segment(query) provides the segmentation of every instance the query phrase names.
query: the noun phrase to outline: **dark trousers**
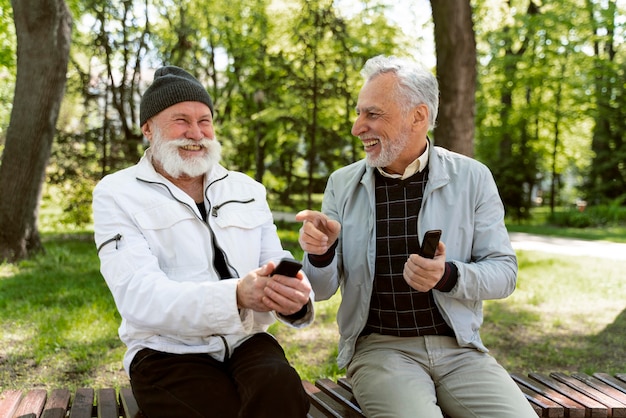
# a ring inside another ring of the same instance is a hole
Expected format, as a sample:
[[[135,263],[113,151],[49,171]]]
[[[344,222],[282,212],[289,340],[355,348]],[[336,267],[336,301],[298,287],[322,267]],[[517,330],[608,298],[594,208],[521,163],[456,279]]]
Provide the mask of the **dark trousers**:
[[[171,354],[148,349],[141,350],[133,359],[130,369],[131,387],[141,410],[149,418],[183,417],[252,418],[291,418],[306,417],[309,407],[309,401],[296,371],[289,365],[282,348],[272,336],[261,333],[253,336],[235,349],[231,357],[220,362],[205,354]]]

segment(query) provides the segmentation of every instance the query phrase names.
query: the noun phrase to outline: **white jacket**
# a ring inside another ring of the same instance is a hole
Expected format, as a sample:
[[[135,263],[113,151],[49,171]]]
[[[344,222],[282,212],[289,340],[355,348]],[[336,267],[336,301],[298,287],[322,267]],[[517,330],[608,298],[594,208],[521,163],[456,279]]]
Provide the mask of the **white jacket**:
[[[277,315],[237,308],[236,293],[237,279],[220,280],[213,267],[214,250],[212,235],[226,255],[228,267],[236,279],[272,260],[276,262],[283,257],[291,257],[290,253],[282,248],[266,198],[265,187],[242,173],[229,171],[217,164],[205,177],[205,203],[209,216],[205,224],[193,199],[154,170],[149,149],[138,164],[103,178],[93,191],[94,233],[101,264],[101,272],[112,294],[122,319],[118,334],[128,348],[123,364],[127,372],[135,354],[144,347],[171,353],[206,353],[221,361],[252,334],[266,331],[276,318],[295,327],[308,326],[313,320],[313,304],[309,302],[307,316],[292,323]]]

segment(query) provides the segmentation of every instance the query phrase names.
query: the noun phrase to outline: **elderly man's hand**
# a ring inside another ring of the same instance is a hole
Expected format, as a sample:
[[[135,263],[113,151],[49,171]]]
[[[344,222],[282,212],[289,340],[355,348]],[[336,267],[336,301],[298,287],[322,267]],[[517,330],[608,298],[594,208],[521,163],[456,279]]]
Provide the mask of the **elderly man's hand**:
[[[441,279],[445,271],[445,265],[446,257],[445,246],[443,242],[439,242],[434,259],[425,258],[417,254],[411,254],[404,265],[403,276],[406,282],[413,288],[421,292],[426,292],[432,289]]]
[[[262,301],[266,306],[283,315],[291,315],[300,311],[303,306],[307,304],[310,298],[311,286],[301,270],[293,277],[286,276],[279,274],[275,274],[270,277],[265,288],[265,296]],[[273,265],[273,263],[268,263],[268,265]]]
[[[341,229],[341,224],[337,221],[329,218],[321,212],[309,210],[303,210],[296,215],[296,220],[303,222],[299,236],[299,242],[302,249],[309,254],[321,255],[327,252],[337,239]]]
[[[238,307],[250,309],[261,312],[275,311],[283,315],[290,315],[299,312],[309,300],[311,291],[311,285],[300,270],[295,277],[289,277],[277,274],[270,277],[276,266],[272,261],[264,266],[250,272],[240,279],[237,286],[237,301]]]

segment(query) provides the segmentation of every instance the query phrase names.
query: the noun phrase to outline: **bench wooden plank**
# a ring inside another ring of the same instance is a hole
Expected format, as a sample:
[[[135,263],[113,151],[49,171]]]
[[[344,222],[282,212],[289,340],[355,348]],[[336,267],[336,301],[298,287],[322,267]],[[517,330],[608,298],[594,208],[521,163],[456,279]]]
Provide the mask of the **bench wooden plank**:
[[[595,373],[591,376],[580,373],[565,374],[556,372],[548,375],[533,373],[527,375],[511,374],[539,418],[626,418],[626,374],[618,374],[614,376],[604,373]],[[66,389],[54,389],[48,395],[44,389],[22,390],[6,390],[0,394],[0,418],[133,418],[145,418],[141,413],[130,387],[121,389],[117,395],[115,389],[106,388],[95,391],[89,388],[78,389],[72,398],[70,391]],[[317,380],[315,384],[305,381],[301,382],[312,404],[307,418],[363,418],[364,415],[353,394],[350,382],[346,377],[340,377],[335,381],[324,378]]]
[[[607,409],[607,416],[615,418],[626,418],[626,405],[623,403],[606,394],[578,379],[572,376],[569,376],[562,373],[551,373],[550,376],[559,381],[579,392],[603,404]]]
[[[315,405],[311,404],[309,410],[307,414],[307,418],[328,418],[328,416],[317,408]]]
[[[626,393],[610,385],[594,376],[590,376],[586,374],[582,373],[573,373],[572,376],[582,381],[586,384],[613,398],[626,405]]]
[[[616,389],[626,393],[626,382],[623,380],[612,376],[606,373],[594,373],[593,376],[615,388]]]
[[[530,373],[529,377],[553,389],[580,404],[585,408],[585,418],[604,418],[608,417],[608,409],[606,406],[592,398],[550,377],[535,373]]]
[[[94,390],[90,388],[80,388],[76,390],[75,395],[70,412],[69,418],[93,418],[94,400]]]
[[[341,377],[337,379],[338,386],[339,385],[341,386],[352,393],[352,386],[349,380],[345,377]]]
[[[322,391],[353,410],[357,417],[363,417],[364,415],[355,398],[351,390],[346,389],[337,383],[329,379],[320,379],[315,382],[315,386],[321,389]]]
[[[574,401],[570,398],[551,388],[525,376],[516,373],[512,373],[511,376],[519,385],[524,386],[541,395],[563,406],[568,412],[565,416],[569,418],[586,418],[584,406]]]
[[[363,417],[356,414],[353,410],[337,401],[325,393],[320,389],[310,382],[304,380],[302,384],[310,399],[312,406],[327,417],[330,418],[358,418]]]
[[[70,404],[71,395],[69,390],[65,389],[57,389],[52,391],[47,401],[41,418],[65,418],[68,409]]]
[[[146,418],[141,412],[135,399],[131,388],[126,387],[121,389],[119,396],[119,400],[121,411],[121,416],[124,418]]]
[[[120,416],[115,390],[108,388],[106,389],[99,389],[97,392],[97,418],[117,418]]]
[[[14,416],[21,417],[38,418],[41,414],[47,398],[47,391],[44,389],[34,389],[27,392],[22,398],[18,407],[14,413]]]
[[[518,386],[529,402],[538,417],[545,418],[565,418],[565,410],[563,406],[526,386],[522,385],[518,383]]]
[[[0,393],[0,418],[12,418],[19,405],[22,398],[22,391],[16,390],[8,390]]]

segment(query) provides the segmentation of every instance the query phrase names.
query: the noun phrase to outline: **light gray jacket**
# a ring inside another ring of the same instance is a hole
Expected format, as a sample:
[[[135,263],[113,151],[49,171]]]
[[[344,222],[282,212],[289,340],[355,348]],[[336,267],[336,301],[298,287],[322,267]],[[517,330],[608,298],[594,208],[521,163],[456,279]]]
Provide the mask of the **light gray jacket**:
[[[477,161],[432,145],[429,156],[429,176],[418,221],[418,235],[421,239],[428,229],[443,229],[442,240],[446,246],[446,259],[455,263],[458,269],[458,284],[448,293],[433,290],[435,301],[444,318],[454,331],[459,345],[473,347],[482,351],[488,351],[480,339],[479,330],[483,320],[482,300],[506,298],[515,290],[517,275],[517,260],[504,224],[504,209],[493,176],[487,167]],[[335,257],[329,266],[316,268],[304,256],[304,270],[309,278],[318,300],[329,299],[341,286],[342,300],[337,316],[340,335],[338,362],[339,367],[345,367],[353,356],[357,338],[366,324],[375,268],[376,235],[375,226],[374,170],[362,160],[335,171],[329,178],[323,200],[322,211],[342,224]]]

